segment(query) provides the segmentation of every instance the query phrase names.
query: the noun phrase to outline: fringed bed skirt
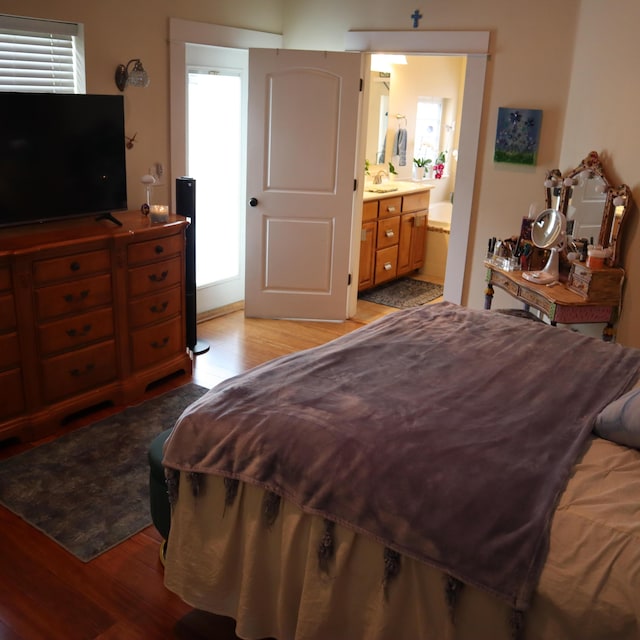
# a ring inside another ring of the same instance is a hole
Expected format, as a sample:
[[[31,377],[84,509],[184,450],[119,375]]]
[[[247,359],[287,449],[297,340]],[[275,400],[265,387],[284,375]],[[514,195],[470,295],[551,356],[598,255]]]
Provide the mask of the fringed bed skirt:
[[[287,501],[281,499],[275,513],[272,504],[265,518],[266,494],[260,487],[239,483],[232,501],[223,478],[210,476],[200,479],[196,498],[191,480],[183,475],[174,509],[165,568],[165,585],[194,607],[237,620],[236,635],[249,639],[272,637],[281,640],[510,640],[514,635],[512,612],[507,605],[484,592],[466,586],[458,592],[440,571],[405,557],[390,556],[381,543],[354,533],[346,527],[304,513]],[[630,639],[639,637],[640,594],[640,520],[636,506],[640,490],[640,454],[596,438],[563,495],[552,526],[550,554],[530,609],[521,621],[525,640],[558,640]]]

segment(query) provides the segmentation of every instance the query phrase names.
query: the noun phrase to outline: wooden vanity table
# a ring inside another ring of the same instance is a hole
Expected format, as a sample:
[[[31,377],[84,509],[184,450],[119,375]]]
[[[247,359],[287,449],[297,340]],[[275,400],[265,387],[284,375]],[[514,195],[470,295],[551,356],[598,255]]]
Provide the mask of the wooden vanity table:
[[[533,283],[523,278],[522,271],[507,271],[487,260],[485,260],[487,288],[485,294],[485,309],[491,309],[495,285],[524,303],[526,308],[533,307],[546,315],[552,325],[558,324],[607,323],[609,329],[613,327],[616,321],[621,300],[621,290],[625,272],[618,268],[605,268],[598,270],[590,270],[581,263],[574,263],[567,284],[559,283],[552,286]]]
[[[620,261],[620,247],[623,225],[632,204],[631,191],[627,185],[612,186],[607,179],[597,152],[593,151],[576,167],[563,175],[558,169],[548,171],[544,185],[546,209],[537,216],[528,235],[522,232],[512,251],[517,259],[522,248],[540,247],[556,253],[554,267],[550,258],[543,271],[528,274],[529,278],[522,277],[524,272],[507,268],[515,256],[488,256],[485,261],[486,275],[485,309],[491,309],[495,285],[524,303],[526,310],[530,306],[540,311],[548,317],[551,324],[607,323],[602,338],[612,340],[622,301],[622,289],[625,273]],[[585,249],[594,245],[605,257],[596,258],[596,252],[585,261],[579,261],[578,245]],[[564,265],[569,265],[569,272],[563,277],[558,267],[558,258],[561,250]],[[549,244],[539,233],[549,232]],[[552,220],[554,228],[541,226]]]

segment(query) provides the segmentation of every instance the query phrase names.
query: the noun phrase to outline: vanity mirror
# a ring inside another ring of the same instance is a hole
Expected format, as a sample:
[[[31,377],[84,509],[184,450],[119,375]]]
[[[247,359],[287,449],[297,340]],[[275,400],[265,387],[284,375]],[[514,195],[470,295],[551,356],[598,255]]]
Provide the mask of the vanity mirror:
[[[569,240],[586,238],[605,249],[609,249],[607,261],[608,266],[617,266],[620,258],[619,253],[622,225],[631,205],[631,193],[628,185],[613,188],[607,179],[598,153],[593,150],[576,168],[561,176],[558,170],[549,171],[545,180],[545,196],[548,208],[557,206],[566,219],[566,233]]]
[[[525,279],[538,284],[550,284],[559,280],[559,252],[563,249],[565,244],[566,222],[565,216],[556,209],[550,208],[540,213],[536,218],[531,228],[531,239],[536,247],[550,250],[549,258],[544,268],[538,271],[526,271],[522,274]]]

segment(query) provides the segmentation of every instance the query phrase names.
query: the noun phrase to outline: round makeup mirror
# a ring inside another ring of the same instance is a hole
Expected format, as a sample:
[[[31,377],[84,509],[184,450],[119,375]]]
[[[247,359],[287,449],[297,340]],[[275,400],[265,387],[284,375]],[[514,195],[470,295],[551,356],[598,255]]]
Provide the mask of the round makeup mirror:
[[[566,229],[566,217],[556,209],[546,209],[537,216],[531,228],[531,240],[538,247],[544,249],[550,249],[551,253],[545,267],[539,271],[526,271],[522,273],[523,278],[538,284],[548,284],[557,282],[559,278],[559,253],[565,245]]]

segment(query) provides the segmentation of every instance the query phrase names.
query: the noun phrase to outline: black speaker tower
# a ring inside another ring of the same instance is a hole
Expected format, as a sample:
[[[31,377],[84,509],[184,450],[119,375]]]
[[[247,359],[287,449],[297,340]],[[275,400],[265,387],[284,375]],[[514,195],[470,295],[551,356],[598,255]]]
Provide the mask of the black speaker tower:
[[[188,177],[181,177],[176,179],[176,213],[189,219],[190,223],[186,230],[185,301],[186,333],[186,341],[188,349],[195,355],[199,355],[209,351],[209,345],[197,340],[196,276],[196,180]]]

